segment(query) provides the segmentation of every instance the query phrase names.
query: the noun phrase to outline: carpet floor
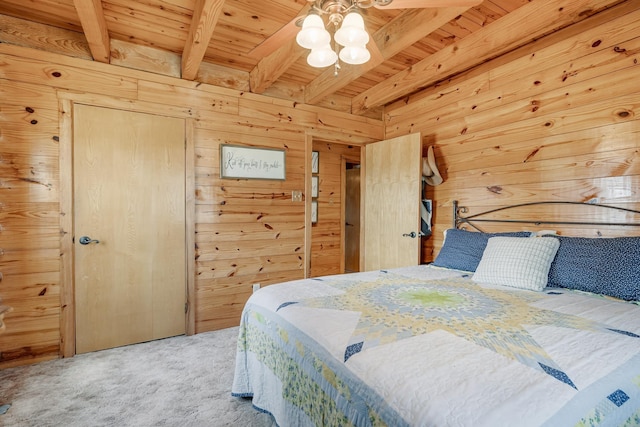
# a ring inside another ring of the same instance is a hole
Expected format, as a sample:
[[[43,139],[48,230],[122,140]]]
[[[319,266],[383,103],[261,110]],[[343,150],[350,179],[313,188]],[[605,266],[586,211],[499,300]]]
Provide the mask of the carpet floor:
[[[33,365],[0,370],[0,405],[11,405],[6,413],[0,416],[0,426],[33,427],[65,426],[69,427],[114,426],[124,427],[183,426],[203,427],[232,426],[270,427],[276,425],[271,416],[255,410],[250,400],[232,397],[231,392],[238,327],[189,336],[182,336],[79,355],[72,358],[52,360]]]

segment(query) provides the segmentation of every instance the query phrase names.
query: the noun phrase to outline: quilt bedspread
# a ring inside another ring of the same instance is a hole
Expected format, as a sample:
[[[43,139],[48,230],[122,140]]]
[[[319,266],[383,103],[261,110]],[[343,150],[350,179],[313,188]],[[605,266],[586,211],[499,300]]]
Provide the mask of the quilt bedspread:
[[[537,292],[476,284],[463,272],[427,266],[405,268],[301,280],[266,287],[253,294],[244,308],[240,330],[232,395],[253,397],[254,407],[272,414],[280,426],[501,426],[589,426],[640,426],[640,305],[558,288]]]

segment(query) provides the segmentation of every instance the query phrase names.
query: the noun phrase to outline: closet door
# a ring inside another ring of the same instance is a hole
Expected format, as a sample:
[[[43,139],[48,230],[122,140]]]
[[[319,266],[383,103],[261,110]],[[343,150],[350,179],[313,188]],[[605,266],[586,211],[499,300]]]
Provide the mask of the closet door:
[[[76,352],[81,353],[167,337],[185,333],[186,267],[185,223],[185,120],[99,107],[76,105],[74,111],[74,249],[76,324]]]
[[[362,192],[362,211],[363,225],[361,260],[363,271],[400,267],[419,264],[421,243],[419,235],[420,229],[421,169],[422,144],[421,137],[418,133],[366,145],[363,168],[364,178]]]

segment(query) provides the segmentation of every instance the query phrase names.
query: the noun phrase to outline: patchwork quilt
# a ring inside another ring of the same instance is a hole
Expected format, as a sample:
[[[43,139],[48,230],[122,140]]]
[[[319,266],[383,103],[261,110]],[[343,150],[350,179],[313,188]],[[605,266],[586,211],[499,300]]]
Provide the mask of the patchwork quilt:
[[[244,309],[241,322],[232,395],[252,398],[255,408],[272,414],[281,426],[640,426],[640,305],[597,295],[551,287],[539,292],[476,284],[466,273],[427,265],[405,268],[299,280],[265,287],[252,295]]]

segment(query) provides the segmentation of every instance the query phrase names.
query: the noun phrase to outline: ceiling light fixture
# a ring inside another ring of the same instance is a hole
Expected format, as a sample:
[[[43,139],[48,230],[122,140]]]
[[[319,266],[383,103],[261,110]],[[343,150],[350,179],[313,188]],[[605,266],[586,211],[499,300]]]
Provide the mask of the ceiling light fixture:
[[[336,64],[336,71],[339,67],[338,58],[344,63],[356,65],[366,63],[370,58],[370,54],[366,47],[369,40],[369,35],[364,28],[364,21],[358,7],[358,0],[316,0],[302,24],[302,28],[296,38],[298,44],[304,48],[312,50],[306,59],[310,66],[320,68]],[[328,15],[327,25],[334,33],[334,48],[331,47],[331,34],[325,27],[322,15]]]

